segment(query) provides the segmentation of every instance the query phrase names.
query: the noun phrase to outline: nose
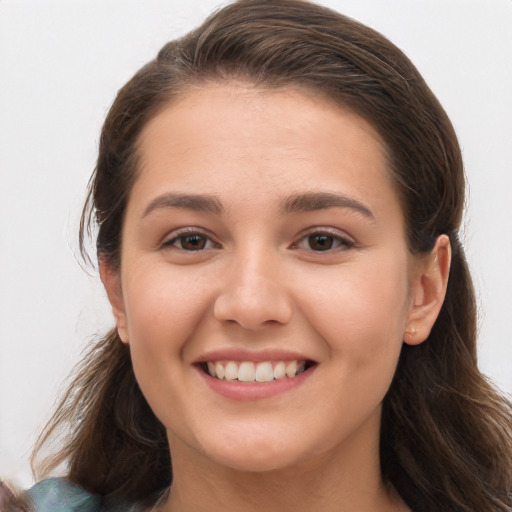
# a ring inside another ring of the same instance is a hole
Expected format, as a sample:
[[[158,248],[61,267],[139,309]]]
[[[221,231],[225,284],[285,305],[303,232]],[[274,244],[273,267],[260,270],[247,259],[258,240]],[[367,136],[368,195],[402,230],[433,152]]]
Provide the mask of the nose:
[[[214,315],[217,321],[235,323],[247,330],[259,330],[270,325],[285,325],[290,321],[293,313],[292,303],[280,265],[275,260],[267,254],[256,255],[254,253],[250,256],[242,256],[236,259],[230,266],[222,280],[222,285],[214,304]]]

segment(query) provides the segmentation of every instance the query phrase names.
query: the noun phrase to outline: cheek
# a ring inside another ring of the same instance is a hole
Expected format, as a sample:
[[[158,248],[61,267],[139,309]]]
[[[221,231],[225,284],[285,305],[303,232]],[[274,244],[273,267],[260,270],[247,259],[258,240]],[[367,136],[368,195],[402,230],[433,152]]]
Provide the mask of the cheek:
[[[179,268],[173,272],[169,265],[151,265],[151,271],[145,272],[143,268],[133,273],[125,279],[124,291],[128,329],[132,350],[136,350],[137,346],[143,345],[145,350],[154,351],[168,350],[174,352],[190,337],[208,308],[208,290],[201,282],[200,276],[195,275],[189,276],[186,269]]]
[[[174,270],[168,265],[151,262],[146,265],[140,264],[124,277],[123,286],[131,357],[135,376],[144,395],[157,416],[165,424],[171,424],[168,415],[170,410],[181,417],[184,413],[180,408],[180,397],[186,395],[183,376],[186,342],[193,337],[208,311],[208,288],[200,285],[198,277],[188,275],[185,267]]]
[[[307,301],[304,312],[328,345],[332,352],[338,352],[352,369],[380,363],[394,365],[402,344],[403,333],[407,318],[409,298],[409,288],[407,276],[406,263],[400,264],[391,258],[387,262],[383,257],[374,265],[351,265],[329,271],[322,280],[327,286],[318,287],[319,279],[311,280],[307,288],[314,291],[306,295]]]

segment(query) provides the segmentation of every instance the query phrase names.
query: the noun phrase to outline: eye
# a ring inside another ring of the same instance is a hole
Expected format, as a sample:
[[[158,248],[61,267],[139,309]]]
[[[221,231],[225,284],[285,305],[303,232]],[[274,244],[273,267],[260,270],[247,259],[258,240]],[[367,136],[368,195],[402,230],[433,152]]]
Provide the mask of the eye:
[[[333,250],[345,250],[354,246],[355,242],[350,238],[324,231],[319,231],[310,233],[300,239],[298,243],[293,246],[295,248],[310,250],[317,252],[323,252]]]
[[[213,242],[209,237],[202,233],[198,232],[183,232],[163,242],[162,247],[166,248],[171,247],[186,251],[202,251],[208,249],[217,248],[220,246]]]

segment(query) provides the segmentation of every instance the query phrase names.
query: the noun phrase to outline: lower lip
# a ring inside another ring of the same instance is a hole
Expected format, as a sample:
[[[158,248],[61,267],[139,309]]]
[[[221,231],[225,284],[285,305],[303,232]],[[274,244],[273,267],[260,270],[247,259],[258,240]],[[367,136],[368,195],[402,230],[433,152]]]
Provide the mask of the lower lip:
[[[311,376],[317,365],[314,365],[298,375],[291,378],[276,379],[272,381],[263,383],[251,382],[245,382],[222,380],[212,377],[199,368],[197,370],[210,388],[217,393],[225,397],[236,400],[253,401],[272,397],[293,389],[299,386],[303,383]]]

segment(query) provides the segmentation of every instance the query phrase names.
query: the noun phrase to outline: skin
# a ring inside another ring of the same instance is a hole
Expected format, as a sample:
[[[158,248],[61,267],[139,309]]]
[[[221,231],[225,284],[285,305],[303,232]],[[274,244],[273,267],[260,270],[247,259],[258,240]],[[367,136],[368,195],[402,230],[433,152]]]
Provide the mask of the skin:
[[[246,84],[211,84],[190,91],[150,120],[140,136],[140,172],[129,197],[122,235],[121,267],[118,273],[102,260],[100,268],[122,340],[130,345],[135,375],[148,402],[168,431],[174,477],[170,497],[161,510],[369,511],[408,510],[381,480],[378,449],[382,400],[392,380],[403,341],[412,344],[424,342],[442,305],[450,262],[449,239],[440,236],[432,254],[414,258],[407,249],[403,214],[387,169],[385,148],[378,134],[362,118],[301,90],[261,90]],[[268,398],[243,400],[226,397],[212,390],[196,364],[204,354],[218,349],[257,355],[266,350],[289,350],[317,363],[299,385]],[[326,204],[324,195],[313,210],[302,195],[321,192],[343,196],[345,205]],[[197,201],[185,204],[165,194],[192,195],[216,199],[209,209],[197,209]],[[301,195],[300,209],[282,207]],[[329,246],[319,251],[319,241]]]

